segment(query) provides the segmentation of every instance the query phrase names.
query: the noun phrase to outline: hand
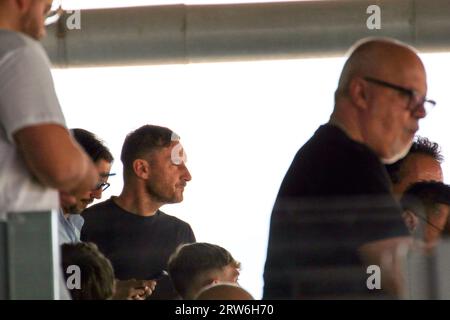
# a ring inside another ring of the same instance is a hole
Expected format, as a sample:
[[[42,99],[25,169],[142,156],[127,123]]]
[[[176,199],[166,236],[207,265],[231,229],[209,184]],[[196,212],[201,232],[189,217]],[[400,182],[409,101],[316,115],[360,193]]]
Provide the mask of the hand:
[[[120,300],[144,300],[152,294],[155,289],[157,282],[154,280],[139,280],[132,279],[128,280],[116,280],[116,289],[114,294],[113,299]]]

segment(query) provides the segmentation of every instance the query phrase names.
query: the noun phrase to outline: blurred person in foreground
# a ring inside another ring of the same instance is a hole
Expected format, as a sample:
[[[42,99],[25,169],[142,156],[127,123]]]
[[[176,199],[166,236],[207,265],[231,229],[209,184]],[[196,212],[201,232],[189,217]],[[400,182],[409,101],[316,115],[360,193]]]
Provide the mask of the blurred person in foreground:
[[[396,161],[406,155],[419,128],[419,120],[425,117],[428,109],[436,103],[426,98],[427,88],[426,74],[424,66],[414,49],[393,39],[369,38],[357,42],[351,49],[350,54],[343,68],[335,95],[335,106],[329,122],[318,129],[313,136],[297,153],[281,185],[272,213],[267,257],[264,275],[264,299],[322,299],[396,298],[402,296],[404,281],[399,254],[399,248],[409,248],[412,240],[401,217],[402,209],[392,194],[391,185],[384,165]],[[369,266],[379,266],[381,285],[374,287],[368,285]]]

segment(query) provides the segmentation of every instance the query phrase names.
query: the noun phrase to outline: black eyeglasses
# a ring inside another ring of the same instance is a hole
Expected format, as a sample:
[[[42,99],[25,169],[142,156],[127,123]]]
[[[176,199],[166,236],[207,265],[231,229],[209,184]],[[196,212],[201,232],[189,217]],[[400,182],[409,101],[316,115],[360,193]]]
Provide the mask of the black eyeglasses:
[[[96,186],[94,190],[102,190],[102,192],[109,188],[110,187],[110,183],[106,182],[99,182]],[[116,175],[115,173],[103,173],[99,175],[101,176],[99,177],[103,177],[105,178]]]
[[[444,230],[435,225],[429,221],[427,217],[423,217],[422,215],[418,214],[415,213],[415,215],[427,224],[429,225],[440,233],[443,233],[444,231]]]
[[[369,77],[364,77],[364,80],[382,86],[392,89],[396,90],[404,95],[408,96],[409,100],[408,105],[408,109],[412,112],[416,112],[420,106],[424,107],[426,114],[430,112],[437,103],[433,100],[428,99],[424,96],[420,96],[417,91],[410,89],[394,84],[381,80]]]
[[[109,188],[110,187],[110,183],[106,182],[102,182],[98,184],[97,185],[95,188],[96,192],[98,190],[102,190],[102,192]]]

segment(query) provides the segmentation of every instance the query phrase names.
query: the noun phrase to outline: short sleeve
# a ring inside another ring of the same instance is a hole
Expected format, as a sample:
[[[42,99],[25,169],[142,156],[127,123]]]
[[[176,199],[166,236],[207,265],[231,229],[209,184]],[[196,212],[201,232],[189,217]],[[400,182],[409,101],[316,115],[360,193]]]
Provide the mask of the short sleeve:
[[[65,120],[63,115],[57,98],[51,73],[48,59],[42,48],[31,40],[26,40],[23,45],[5,54],[0,61],[0,117],[2,126],[8,140],[14,144],[13,134],[20,129],[29,126],[45,123],[53,123],[60,124],[65,127]]]
[[[194,243],[196,242],[196,238],[192,229],[189,224],[188,227],[188,235],[189,243]]]
[[[190,243],[195,243],[196,239],[193,231],[191,227],[188,223],[185,222],[180,220],[179,223],[178,230],[178,236],[177,236],[179,244]]]

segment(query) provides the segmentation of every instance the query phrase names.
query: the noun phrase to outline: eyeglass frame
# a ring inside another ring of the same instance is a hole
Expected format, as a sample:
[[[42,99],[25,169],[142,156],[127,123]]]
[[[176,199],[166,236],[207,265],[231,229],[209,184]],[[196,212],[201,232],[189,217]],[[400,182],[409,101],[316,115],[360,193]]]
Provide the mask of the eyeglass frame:
[[[102,191],[103,192],[110,187],[111,184],[108,182],[99,182],[96,186],[94,190],[97,191],[101,189]],[[109,173],[107,174],[102,174],[99,176],[104,177],[108,177],[116,175],[116,173]]]
[[[371,77],[363,77],[364,80],[369,82],[395,90],[408,96],[409,100],[408,105],[408,109],[412,112],[416,112],[419,106],[424,106],[426,102],[431,106],[430,110],[425,109],[426,114],[432,109],[436,106],[436,101],[429,99],[425,96],[420,96],[416,90],[405,88],[405,87]],[[411,107],[413,100],[417,103]]]
[[[103,192],[110,187],[110,183],[106,182],[102,182],[98,183],[94,190],[97,191],[101,189],[102,193]]]
[[[412,212],[415,216],[419,218],[427,224],[429,225],[438,231],[438,232],[443,233],[444,231],[444,229],[442,229],[435,225],[429,221],[428,217],[425,217],[420,214],[413,212]]]

